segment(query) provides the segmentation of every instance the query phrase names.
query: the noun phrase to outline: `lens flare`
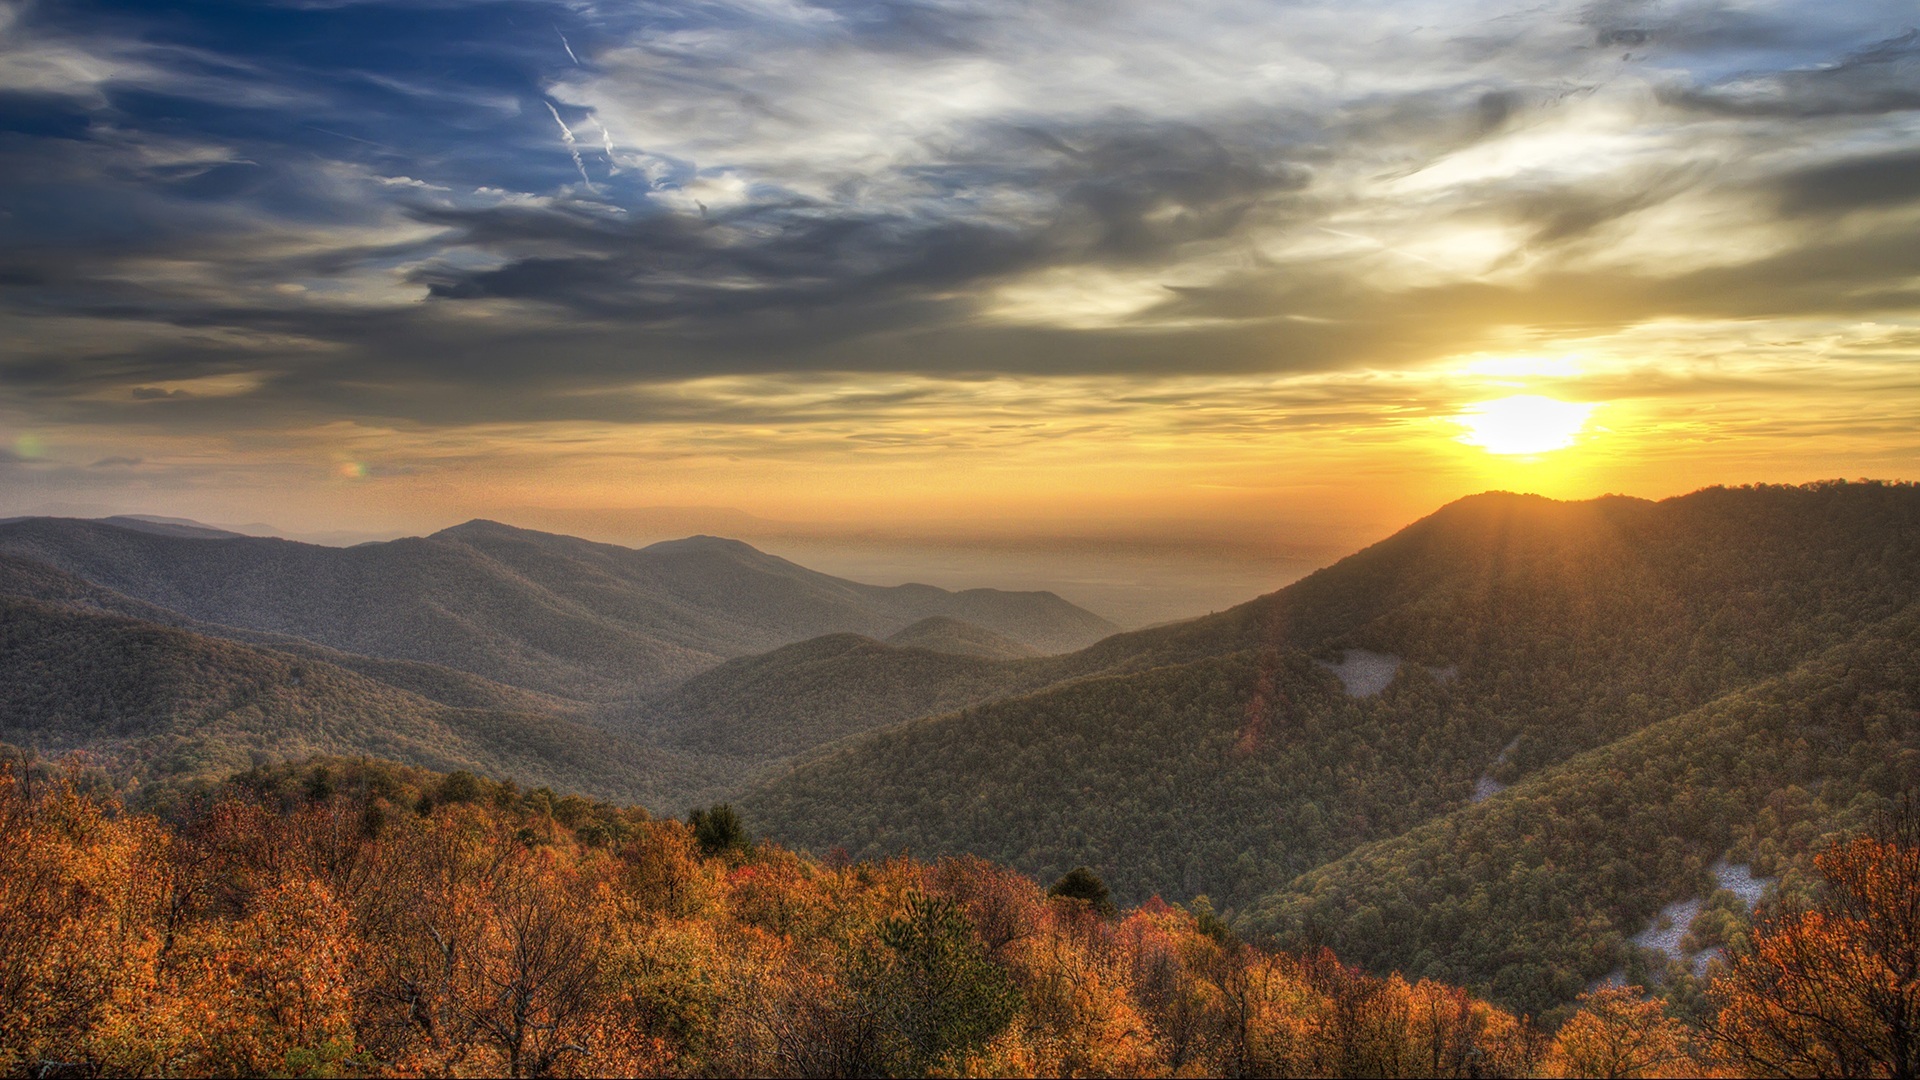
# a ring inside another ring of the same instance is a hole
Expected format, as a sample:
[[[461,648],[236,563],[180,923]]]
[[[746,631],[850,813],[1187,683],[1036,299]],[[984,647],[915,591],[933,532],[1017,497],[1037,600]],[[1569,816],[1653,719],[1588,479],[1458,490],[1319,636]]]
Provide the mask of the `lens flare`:
[[[1536,455],[1566,448],[1572,445],[1596,406],[1591,403],[1565,402],[1539,395],[1518,395],[1474,404],[1454,418],[1453,422],[1466,429],[1457,440],[1497,455]]]

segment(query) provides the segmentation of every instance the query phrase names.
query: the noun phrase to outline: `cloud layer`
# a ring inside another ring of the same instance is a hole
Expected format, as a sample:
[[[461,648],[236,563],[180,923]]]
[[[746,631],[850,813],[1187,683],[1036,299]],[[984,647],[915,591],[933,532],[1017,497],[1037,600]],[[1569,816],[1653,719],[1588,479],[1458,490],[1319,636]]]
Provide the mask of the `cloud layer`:
[[[1264,400],[1348,387],[1347,407],[1284,414],[1392,422],[1359,387],[1423,372],[1434,410],[1458,405],[1444,374],[1455,357],[1587,345],[1596,370],[1662,372],[1635,385],[1702,387],[1751,362],[1773,383],[1887,387],[1911,351],[1850,360],[1817,342],[1915,326],[1920,294],[1920,34],[1910,2],[1283,3],[704,0],[681,4],[569,0],[289,0],[155,6],[129,1],[0,4],[0,422],[60,443],[76,485],[248,449],[276,462],[347,455],[346,429],[385,430],[400,476],[450,439],[527,438],[542,424],[582,431],[688,424],[770,457],[861,424],[855,452],[938,415],[949,439],[1097,383],[1092,399],[1213,420],[1215,433],[1267,424]],[[1761,323],[1804,344],[1790,359],[1759,359],[1735,331],[1716,352],[1686,328]],[[1025,405],[978,405],[978,387],[1005,383]],[[58,454],[0,462],[8,476],[58,465]]]

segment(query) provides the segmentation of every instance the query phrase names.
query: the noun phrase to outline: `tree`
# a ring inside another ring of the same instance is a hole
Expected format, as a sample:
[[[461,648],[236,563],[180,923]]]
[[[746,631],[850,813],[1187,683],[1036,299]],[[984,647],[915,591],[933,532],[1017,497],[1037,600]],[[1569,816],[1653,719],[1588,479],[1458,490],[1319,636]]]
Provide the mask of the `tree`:
[[[990,960],[958,906],[949,899],[912,895],[906,913],[886,921],[879,930],[877,943],[858,960],[850,983],[887,1021],[880,1029],[897,1042],[884,1056],[894,1075],[925,1075],[936,1066],[952,1067],[1000,1033],[1020,1010],[1021,998],[1007,974]]]
[[[744,847],[747,841],[745,829],[736,811],[728,804],[717,804],[706,810],[696,809],[690,812],[688,820],[704,854],[711,855]]]
[[[1077,866],[1058,879],[1048,890],[1049,897],[1062,897],[1086,902],[1092,909],[1103,915],[1113,915],[1117,909],[1110,897],[1108,888],[1102,879],[1087,866]]]
[[[1565,1076],[1623,1078],[1646,1076],[1686,1060],[1684,1046],[1685,1028],[1666,1014],[1663,1001],[1647,997],[1639,986],[1605,986],[1580,996],[1580,1010],[1563,1025],[1555,1041]]]
[[[1826,886],[1824,898],[1810,910],[1777,912],[1754,928],[1751,949],[1737,956],[1711,989],[1722,1008],[1709,1029],[1716,1044],[1742,1067],[1752,1072],[1792,1076],[1920,1076],[1920,842],[1920,829],[1910,815],[1878,837],[1862,837],[1822,852],[1814,862]]]

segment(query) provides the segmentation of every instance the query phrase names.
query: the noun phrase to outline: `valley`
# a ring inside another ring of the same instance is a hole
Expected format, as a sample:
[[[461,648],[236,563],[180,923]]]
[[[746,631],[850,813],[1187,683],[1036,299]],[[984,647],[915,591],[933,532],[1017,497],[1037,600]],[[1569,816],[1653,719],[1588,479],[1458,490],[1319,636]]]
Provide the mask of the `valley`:
[[[1773,883],[1769,896],[1807,896],[1813,855],[1920,786],[1920,492],[1899,483],[1707,489],[1660,502],[1614,497],[1571,503],[1494,492],[1461,500],[1288,587],[1209,616],[1127,633],[1051,594],[865,585],[816,573],[734,541],[700,537],[633,550],[478,521],[423,537],[337,550],[262,538],[60,519],[0,522],[0,741],[46,756],[82,750],[138,805],[163,805],[239,771],[323,754],[469,773],[675,813],[728,801],[756,835],[834,859],[987,857],[1043,883],[1091,866],[1123,904],[1204,902],[1240,935],[1295,951],[1325,947],[1371,971],[1462,985],[1507,1009],[1548,1016],[1611,975],[1661,987],[1682,1008],[1700,999],[1702,975],[1642,934],[1673,904],[1712,908],[1686,957],[1718,946],[1750,918],[1716,896],[1716,868],[1736,864]]]

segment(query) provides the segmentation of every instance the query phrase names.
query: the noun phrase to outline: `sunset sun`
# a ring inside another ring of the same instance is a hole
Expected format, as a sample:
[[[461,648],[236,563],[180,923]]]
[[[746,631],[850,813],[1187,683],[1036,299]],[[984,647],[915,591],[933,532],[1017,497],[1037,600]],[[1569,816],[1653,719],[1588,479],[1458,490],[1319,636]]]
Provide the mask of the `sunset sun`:
[[[1538,395],[1518,395],[1474,404],[1451,419],[1466,430],[1457,438],[1460,442],[1481,448],[1495,455],[1533,455],[1564,449],[1572,445],[1597,405],[1589,403],[1565,402]]]

